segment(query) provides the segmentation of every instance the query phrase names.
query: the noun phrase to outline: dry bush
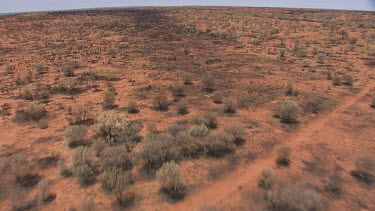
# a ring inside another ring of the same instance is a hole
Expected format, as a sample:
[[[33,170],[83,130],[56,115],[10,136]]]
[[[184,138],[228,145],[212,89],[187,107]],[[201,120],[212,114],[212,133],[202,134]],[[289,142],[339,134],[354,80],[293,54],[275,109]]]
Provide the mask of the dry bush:
[[[179,149],[178,148],[174,142],[172,137],[168,137],[167,135],[163,134],[158,134],[154,136],[152,140],[146,140],[146,142],[143,150],[142,157],[144,159],[144,163],[143,168],[149,173],[156,170],[161,167],[164,162],[166,162],[178,159],[180,155],[179,153]]]
[[[354,81],[353,77],[350,75],[344,75],[343,78],[342,84],[343,82],[343,84],[352,86]]]
[[[92,152],[89,148],[85,147],[78,147],[75,151],[73,155],[73,169],[72,169],[74,176],[78,177],[79,181],[81,185],[86,185],[91,184],[96,181],[95,180],[98,173],[98,166],[94,156]]]
[[[231,135],[235,138],[235,141],[236,145],[240,145],[244,143],[245,142],[246,132],[242,127],[235,125],[229,125],[224,128],[224,132]]]
[[[106,149],[102,152],[101,157],[102,168],[105,169],[118,169],[123,171],[132,169],[133,167],[133,163],[131,159],[131,157],[127,151],[127,150],[121,147],[111,147]]]
[[[216,92],[213,92],[212,96],[213,98],[213,102],[219,104],[223,103],[224,95],[223,93],[219,91],[214,91]]]
[[[375,96],[373,97],[372,98],[370,107],[375,109]]]
[[[155,109],[158,110],[163,111],[168,110],[168,100],[165,94],[166,93],[160,92],[158,92],[153,99],[153,104]]]
[[[75,75],[74,71],[74,67],[72,65],[68,64],[63,66],[62,65],[62,70],[63,74],[67,77],[73,77]]]
[[[356,160],[355,165],[356,169],[351,174],[360,180],[363,181],[367,183],[371,183],[375,182],[375,158],[372,156],[365,155],[360,157]]]
[[[32,199],[30,199],[27,197],[27,193],[21,188],[20,187],[16,187],[11,196],[11,200],[10,205],[12,208],[12,210],[18,211],[29,210],[33,210],[35,209],[37,205],[36,200]]]
[[[203,88],[203,90],[207,92],[213,92],[215,88],[216,84],[216,82],[214,77],[209,75],[205,75],[202,79],[202,83],[201,81]]]
[[[207,136],[209,133],[210,132],[206,125],[202,124],[200,125],[195,125],[191,126],[188,130],[188,132],[191,136],[196,138],[203,137]]]
[[[175,85],[171,86],[171,91],[173,95],[173,96],[178,97],[179,97],[185,96],[185,89],[183,84],[177,83]]]
[[[108,143],[112,145],[114,145],[121,141],[121,137],[123,137],[125,132],[130,134],[131,130],[130,131],[132,123],[130,121],[126,116],[122,114],[110,113],[103,113],[99,115],[97,119],[97,123],[94,125],[94,129],[99,137],[101,137]]]
[[[180,154],[185,157],[199,157],[199,156],[204,154],[204,146],[199,139],[194,138],[189,132],[185,131],[180,131],[175,137],[175,141],[178,146],[179,146],[180,150]]]
[[[123,207],[127,207],[131,205],[134,201],[136,197],[136,193],[135,188],[132,181],[133,180],[129,181],[129,176],[125,174],[122,174],[117,177],[116,182],[115,189],[114,187],[113,193],[115,196],[119,205]]]
[[[187,130],[188,126],[185,122],[177,122],[170,124],[165,130],[166,133],[172,136],[176,136],[179,132]]]
[[[63,160],[59,160],[57,163],[57,164],[59,171],[60,175],[62,175],[64,177],[71,177],[73,173],[72,173],[71,169],[67,166]]]
[[[27,88],[23,88],[23,90],[22,88],[20,94],[21,98],[22,98],[26,100],[33,100],[33,94],[31,90]]]
[[[37,121],[41,119],[46,115],[46,111],[41,103],[37,102],[35,102],[30,104],[24,109],[26,110],[19,111],[16,117],[18,119],[20,119],[30,121]]]
[[[88,144],[89,142],[87,135],[88,137],[88,131],[86,126],[78,125],[74,125],[72,126],[68,126],[64,131],[64,136],[67,141],[69,147],[71,148],[75,148],[79,146],[84,146]]]
[[[103,108],[104,110],[108,110],[112,109],[116,107],[115,102],[116,91],[115,91],[114,87],[110,86],[104,94],[103,99]]]
[[[188,105],[189,105],[187,100],[183,99],[181,100],[177,103],[177,113],[183,115],[188,114],[189,112]]]
[[[332,104],[332,100],[328,99],[328,98],[321,95],[316,95],[314,96],[304,104],[303,109],[306,112],[318,113],[326,111],[333,103]]]
[[[39,180],[40,179],[35,170],[35,164],[27,159],[26,156],[22,155],[12,155],[9,159],[9,169],[11,173],[15,176],[16,182],[22,186],[27,187],[34,186]]]
[[[158,170],[156,175],[158,180],[162,187],[162,191],[163,191],[168,194],[171,198],[176,199],[181,199],[185,196],[187,188],[182,179],[179,166],[173,161],[169,162],[164,163],[162,167]]]
[[[207,126],[208,128],[212,128],[212,129],[217,127],[217,115],[214,113],[210,112],[208,113],[204,113],[204,114],[199,116],[195,116],[192,120],[194,124],[200,125],[203,124]]]
[[[46,84],[37,83],[36,85],[36,89],[34,91],[34,98],[38,100],[45,100],[49,98],[50,96],[50,91]]]
[[[79,105],[74,107],[73,106],[71,113],[74,118],[75,118],[75,122],[79,124],[79,123],[83,123],[88,121],[92,119],[92,112],[91,114],[92,106],[90,105]]]
[[[277,164],[279,165],[288,166],[290,163],[290,157],[292,152],[291,148],[285,146],[281,146],[277,151],[278,157],[276,159]]]
[[[333,79],[333,83],[332,81],[333,85],[337,86],[341,86],[342,84],[341,78],[339,76],[335,76]]]
[[[237,106],[237,102],[234,99],[230,98],[226,98],[223,100],[224,106],[224,112],[227,113],[232,113],[230,114],[236,113]]]
[[[37,198],[38,204],[42,205],[43,204],[49,202],[51,202],[54,198],[55,197],[54,194],[51,193],[50,187],[50,183],[48,180],[44,179],[43,179],[41,180],[40,180],[37,186],[38,190],[36,197]]]
[[[118,186],[123,184],[124,183],[129,184],[133,184],[133,178],[131,174],[127,172],[122,171],[121,169],[109,168],[110,169],[105,169],[100,179],[101,181],[102,187],[106,193],[113,193],[114,190],[118,189]]]
[[[290,188],[280,188],[271,192],[267,198],[271,205],[270,210],[291,211],[309,211],[320,210],[324,209],[324,204],[322,201],[320,195],[313,191],[304,191],[299,188],[294,187]]]
[[[281,121],[285,123],[297,123],[298,121],[298,107],[296,103],[294,101],[290,100],[285,100],[284,102],[279,105],[275,112],[277,117],[281,118]]]
[[[298,95],[298,91],[294,89],[293,85],[290,83],[288,83],[286,92],[285,93],[286,96],[296,96]]]
[[[139,113],[138,105],[137,104],[134,100],[130,100],[127,105],[126,109],[129,114],[134,114]]]
[[[45,73],[46,69],[46,68],[43,64],[39,63],[35,65],[35,68],[38,74],[42,74]]]
[[[183,83],[186,85],[191,85],[192,83],[193,78],[191,74],[187,73],[184,73],[182,76]]]
[[[92,199],[88,199],[90,200],[85,200],[80,203],[78,210],[81,211],[97,211],[97,210],[96,206],[97,207],[95,203]]]
[[[270,169],[263,169],[260,177],[258,181],[259,188],[260,187],[269,190],[274,186],[275,181],[275,177],[273,171]]]
[[[210,133],[207,137],[207,141],[206,146],[207,154],[208,156],[217,157],[221,157],[225,155],[234,151],[235,149],[235,139],[233,136],[221,131],[217,131]]]

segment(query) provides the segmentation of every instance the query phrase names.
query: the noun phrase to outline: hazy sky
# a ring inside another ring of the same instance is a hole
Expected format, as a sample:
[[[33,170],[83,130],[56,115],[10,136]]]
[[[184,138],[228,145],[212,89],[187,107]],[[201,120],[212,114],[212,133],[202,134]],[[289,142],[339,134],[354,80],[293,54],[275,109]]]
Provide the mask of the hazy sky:
[[[207,5],[230,6],[250,6],[273,7],[288,7],[311,8],[345,9],[354,10],[364,10],[375,11],[375,0],[245,0],[181,0],[177,1],[167,0],[0,0],[0,13],[16,12],[35,11],[55,10],[74,9],[84,8],[107,7],[145,6],[172,6],[195,5]]]

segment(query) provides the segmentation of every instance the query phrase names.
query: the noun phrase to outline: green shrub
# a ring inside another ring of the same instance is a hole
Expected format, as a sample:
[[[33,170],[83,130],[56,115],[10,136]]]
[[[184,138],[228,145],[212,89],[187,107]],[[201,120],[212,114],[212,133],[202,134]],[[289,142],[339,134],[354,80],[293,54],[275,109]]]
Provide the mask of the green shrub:
[[[229,125],[224,128],[224,132],[231,135],[235,138],[235,143],[238,145],[240,145],[244,143],[245,141],[246,133],[244,129],[244,128],[241,127],[236,125]]]
[[[215,79],[214,77],[209,75],[206,75],[202,78],[202,82],[203,90],[207,92],[211,92],[214,91],[215,87],[216,84]]]
[[[212,128],[212,129],[217,127],[217,117],[215,113],[210,112],[208,113],[204,113],[203,115],[197,116],[192,119],[193,123],[199,125],[203,124],[207,126],[208,128]]]
[[[188,106],[188,101],[183,99],[181,100],[177,103],[177,113],[183,115],[187,114],[189,113]]]
[[[236,113],[237,106],[237,102],[234,99],[230,98],[226,98],[223,100],[224,106],[224,112],[234,114],[232,113]]]
[[[146,142],[143,150],[142,157],[144,160],[144,164],[143,168],[148,172],[151,172],[156,170],[161,167],[164,162],[166,162],[178,159],[180,155],[179,150],[175,143],[174,144],[173,138],[169,137],[164,134],[156,134],[153,138],[152,140],[146,140]]]
[[[45,110],[43,105],[42,104],[38,102],[34,102],[34,103],[29,104],[24,111],[24,118],[27,120],[32,120],[36,121],[41,119],[42,118],[46,115],[46,110]]]
[[[168,101],[166,95],[162,92],[158,92],[160,93],[156,93],[155,97],[153,99],[153,104],[155,109],[158,110],[163,111],[168,110]]]
[[[207,137],[207,143],[206,145],[207,155],[214,157],[221,157],[225,155],[234,151],[235,149],[235,139],[233,136],[221,131],[217,131],[210,133]]]
[[[298,122],[298,107],[296,103],[294,101],[290,100],[286,100],[281,104],[280,104],[278,108],[276,110],[276,116],[282,119],[280,120],[285,123],[294,123]]]
[[[84,146],[88,144],[88,138],[87,140],[88,133],[87,128],[86,126],[76,125],[75,125],[67,127],[64,131],[64,136],[66,139],[69,147],[71,148],[75,148],[79,146]]]
[[[268,199],[271,205],[271,210],[296,211],[306,211],[323,210],[324,206],[319,195],[313,191],[304,191],[299,188],[292,187],[294,188],[281,188],[277,190],[273,191],[269,194]]]
[[[135,101],[131,100],[132,101],[129,101],[126,108],[128,113],[130,114],[134,114],[139,113],[139,111],[137,103]]]
[[[99,137],[102,137],[108,143],[112,145],[116,144],[120,141],[120,137],[126,133],[130,133],[131,122],[130,121],[126,116],[122,114],[110,113],[103,113],[99,115],[97,119],[97,123],[94,125],[94,129]]]
[[[103,104],[103,108],[104,110],[108,110],[112,109],[116,107],[115,102],[116,90],[115,92],[114,87],[109,87],[105,93],[104,92]]]
[[[89,148],[85,147],[78,147],[75,151],[73,155],[73,172],[74,176],[78,177],[79,181],[81,185],[87,185],[92,183],[95,182],[96,177],[98,173],[98,166],[93,154],[92,153]]]
[[[126,149],[125,149],[121,147],[111,147],[106,149],[102,152],[101,157],[102,168],[105,169],[118,169],[123,171],[132,169],[133,168],[133,164],[130,156]]]
[[[270,169],[263,169],[260,177],[258,183],[259,187],[269,190],[274,186],[275,180],[274,174],[272,170]]]
[[[280,165],[288,166],[290,164],[290,160],[291,152],[292,154],[291,148],[285,146],[281,146],[278,150],[277,152],[278,156],[276,159],[277,164]]]
[[[356,160],[355,165],[356,169],[353,171],[353,175],[355,176],[362,181],[366,182],[367,183],[371,183],[375,182],[375,157],[366,155],[360,157]]]
[[[213,102],[219,104],[223,103],[224,96],[222,92],[218,91],[214,91],[212,96],[213,98]]]
[[[167,162],[163,164],[163,165],[157,172],[157,178],[162,187],[162,190],[174,199],[180,199],[184,197],[186,193],[186,186],[183,181],[182,178],[179,167],[175,162],[171,161],[172,162]]]
[[[191,126],[188,130],[188,132],[191,136],[196,138],[200,137],[204,137],[208,135],[209,134],[209,130],[206,125],[202,124],[200,125],[195,125]]]

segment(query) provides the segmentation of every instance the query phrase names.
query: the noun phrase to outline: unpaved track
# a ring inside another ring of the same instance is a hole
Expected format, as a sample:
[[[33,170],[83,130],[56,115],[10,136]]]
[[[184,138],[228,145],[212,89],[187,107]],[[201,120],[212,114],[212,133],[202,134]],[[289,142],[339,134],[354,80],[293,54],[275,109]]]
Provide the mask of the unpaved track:
[[[273,166],[275,162],[276,154],[277,153],[273,152],[263,158],[258,159],[254,162],[240,167],[224,176],[213,183],[204,187],[198,191],[193,193],[184,200],[170,207],[171,210],[197,210],[203,205],[214,205],[218,202],[226,198],[238,190],[238,188],[247,184],[256,184],[261,171],[265,168]],[[286,145],[294,149],[304,142],[319,131],[325,130],[325,125],[335,119],[342,115],[342,112],[349,108],[371,91],[375,86],[375,81],[371,81],[361,92],[354,96],[350,96],[343,99],[339,105],[333,110],[327,114],[323,114],[306,125],[302,126],[299,130],[294,133],[289,135],[281,144]]]

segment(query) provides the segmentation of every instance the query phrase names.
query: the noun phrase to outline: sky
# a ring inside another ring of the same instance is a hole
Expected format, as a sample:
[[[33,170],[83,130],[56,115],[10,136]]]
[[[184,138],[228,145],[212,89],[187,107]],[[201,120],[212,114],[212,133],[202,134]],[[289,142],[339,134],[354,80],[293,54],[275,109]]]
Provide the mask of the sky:
[[[0,0],[0,13],[22,12],[37,11],[62,10],[73,9],[107,7],[118,7],[141,6],[184,6],[188,5],[201,6],[238,6],[261,7],[285,7],[308,8],[342,9],[349,10],[360,10],[375,11],[375,0],[180,0],[176,1],[168,0]]]

